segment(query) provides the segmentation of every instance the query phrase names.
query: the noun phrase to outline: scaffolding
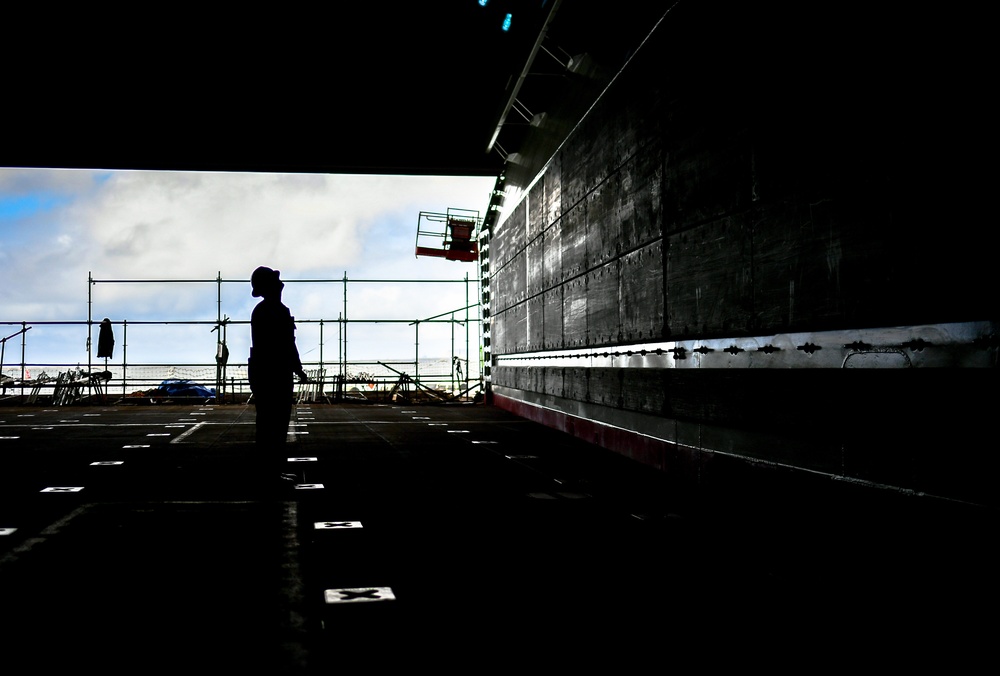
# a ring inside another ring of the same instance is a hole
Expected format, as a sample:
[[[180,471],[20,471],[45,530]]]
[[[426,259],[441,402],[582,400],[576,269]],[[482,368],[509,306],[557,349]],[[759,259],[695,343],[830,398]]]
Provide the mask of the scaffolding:
[[[108,401],[112,392],[121,392],[122,400],[160,386],[165,376],[214,389],[214,399],[221,404],[249,399],[245,357],[231,361],[230,328],[250,325],[249,320],[234,320],[224,306],[223,288],[230,285],[250,286],[247,279],[225,279],[220,271],[215,279],[98,279],[88,274],[87,320],[83,321],[0,321],[2,325],[17,326],[21,329],[3,339],[3,351],[8,341],[20,337],[21,358],[9,366],[0,358],[4,399],[17,398],[20,403],[35,403],[52,391],[52,402],[63,405],[85,401]],[[353,390],[370,396],[388,393],[398,380],[397,369],[405,369],[420,387],[454,396],[482,390],[482,325],[479,304],[470,300],[480,295],[480,281],[466,274],[461,279],[350,279],[346,273],[339,279],[282,279],[286,285],[304,284],[339,285],[343,292],[337,317],[296,318],[300,355],[312,383],[297,388],[296,397],[303,401],[335,400],[350,396]],[[96,309],[110,310],[94,301],[94,289],[101,285],[143,285],[166,286],[177,284],[215,285],[214,319],[131,320],[114,318],[114,313],[95,314]],[[349,313],[350,292],[360,286],[414,284],[464,288],[464,298],[456,294],[456,309],[427,318],[353,318]],[[130,333],[147,326],[158,332],[179,326],[197,329],[200,325],[215,336],[214,362],[195,359],[176,360],[168,363],[130,360]],[[26,359],[28,329],[41,340],[48,329],[59,326],[86,330],[86,363],[61,363]],[[397,327],[412,337],[412,358],[351,360],[349,335],[362,325],[385,324],[392,333],[394,356],[405,355],[407,341]],[[450,359],[435,354],[436,361],[448,364],[448,371],[420,372],[428,361],[420,330],[432,324],[451,328]],[[91,349],[95,342],[106,343],[111,336],[102,334],[100,342],[92,339],[96,329],[119,332],[120,358],[114,359],[106,346],[98,350],[103,363],[96,364]],[[336,328],[337,355],[332,359],[325,351],[333,324]],[[301,328],[310,327],[315,342],[301,341]],[[59,368],[58,376],[49,375],[45,369]],[[465,364],[464,372],[454,370],[455,363]],[[379,375],[365,372],[378,369]],[[477,365],[474,373],[468,366]]]

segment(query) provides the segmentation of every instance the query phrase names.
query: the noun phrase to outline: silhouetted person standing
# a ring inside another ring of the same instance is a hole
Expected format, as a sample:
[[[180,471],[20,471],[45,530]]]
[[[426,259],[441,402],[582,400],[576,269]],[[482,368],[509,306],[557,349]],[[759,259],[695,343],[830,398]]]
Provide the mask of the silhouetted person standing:
[[[293,400],[294,374],[304,383],[307,378],[302,366],[296,345],[294,320],[289,310],[281,301],[283,285],[279,278],[279,271],[264,266],[256,268],[251,277],[252,296],[263,298],[253,310],[251,318],[251,342],[248,375],[256,409],[255,439],[258,459],[267,473],[274,469],[273,478],[278,481],[282,478],[280,471],[284,460],[281,453],[287,437]]]

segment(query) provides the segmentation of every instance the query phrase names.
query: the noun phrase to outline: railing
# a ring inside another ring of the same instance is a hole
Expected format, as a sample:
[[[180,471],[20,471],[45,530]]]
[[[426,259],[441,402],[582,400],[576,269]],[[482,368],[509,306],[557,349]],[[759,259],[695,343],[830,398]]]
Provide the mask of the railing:
[[[225,284],[249,285],[247,280],[226,280],[220,275],[215,280],[89,280],[87,321],[0,321],[0,326],[12,327],[0,341],[0,397],[31,403],[51,398],[55,404],[97,399],[103,400],[147,396],[167,379],[183,380],[204,388],[214,388],[217,401],[234,402],[250,397],[245,359],[230,360],[229,327],[249,324],[249,320],[233,320],[223,311],[222,288]],[[479,297],[478,280],[467,278],[455,280],[351,280],[346,276],[337,280],[282,280],[286,283],[335,283],[343,285],[343,308],[337,318],[297,319],[299,349],[306,372],[323,375],[312,382],[312,397],[348,397],[354,388],[358,394],[381,395],[404,381],[421,388],[458,394],[474,393],[482,387],[481,321],[478,303],[468,303],[469,297]],[[208,283],[217,285],[216,320],[94,320],[93,288],[98,284],[140,284]],[[455,310],[425,318],[348,318],[348,287],[355,284],[463,284],[466,302]],[[203,328],[216,335],[215,362],[179,359],[166,361],[129,359],[130,332],[157,331],[179,330],[203,342]],[[347,333],[363,325],[384,325],[393,331],[390,352],[397,355],[407,352],[407,340],[400,337],[400,327],[412,337],[411,358],[349,360]],[[28,358],[29,347],[62,341],[83,342],[77,330],[86,332],[86,362],[54,361]],[[441,335],[433,346],[437,359],[428,358],[421,329],[429,326],[451,328],[449,357],[441,357]],[[101,337],[95,334],[102,324],[118,336],[121,358],[96,357]],[[337,327],[337,358],[328,360],[324,351],[331,325]],[[303,328],[310,335],[303,340]],[[14,346],[21,348],[16,356]]]

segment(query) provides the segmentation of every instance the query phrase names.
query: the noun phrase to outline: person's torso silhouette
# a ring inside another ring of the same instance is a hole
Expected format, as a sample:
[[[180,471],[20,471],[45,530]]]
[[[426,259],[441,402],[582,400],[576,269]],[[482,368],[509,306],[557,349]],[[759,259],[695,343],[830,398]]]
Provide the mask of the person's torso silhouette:
[[[279,271],[259,266],[251,276],[252,296],[263,298],[254,309],[251,316],[251,345],[248,366],[248,374],[256,410],[256,442],[262,462],[279,466],[283,461],[278,452],[286,440],[293,401],[294,374],[306,379],[296,346],[294,319],[289,310],[281,301],[282,284]]]

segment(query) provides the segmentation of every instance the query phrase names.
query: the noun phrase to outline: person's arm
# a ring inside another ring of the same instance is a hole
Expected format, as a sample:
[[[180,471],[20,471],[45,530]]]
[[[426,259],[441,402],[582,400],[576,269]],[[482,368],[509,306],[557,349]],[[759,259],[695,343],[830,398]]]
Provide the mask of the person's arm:
[[[308,382],[308,377],[303,368],[295,340],[294,329],[294,317],[291,317],[293,330],[292,334],[291,351],[291,358],[293,371],[302,383]]]

